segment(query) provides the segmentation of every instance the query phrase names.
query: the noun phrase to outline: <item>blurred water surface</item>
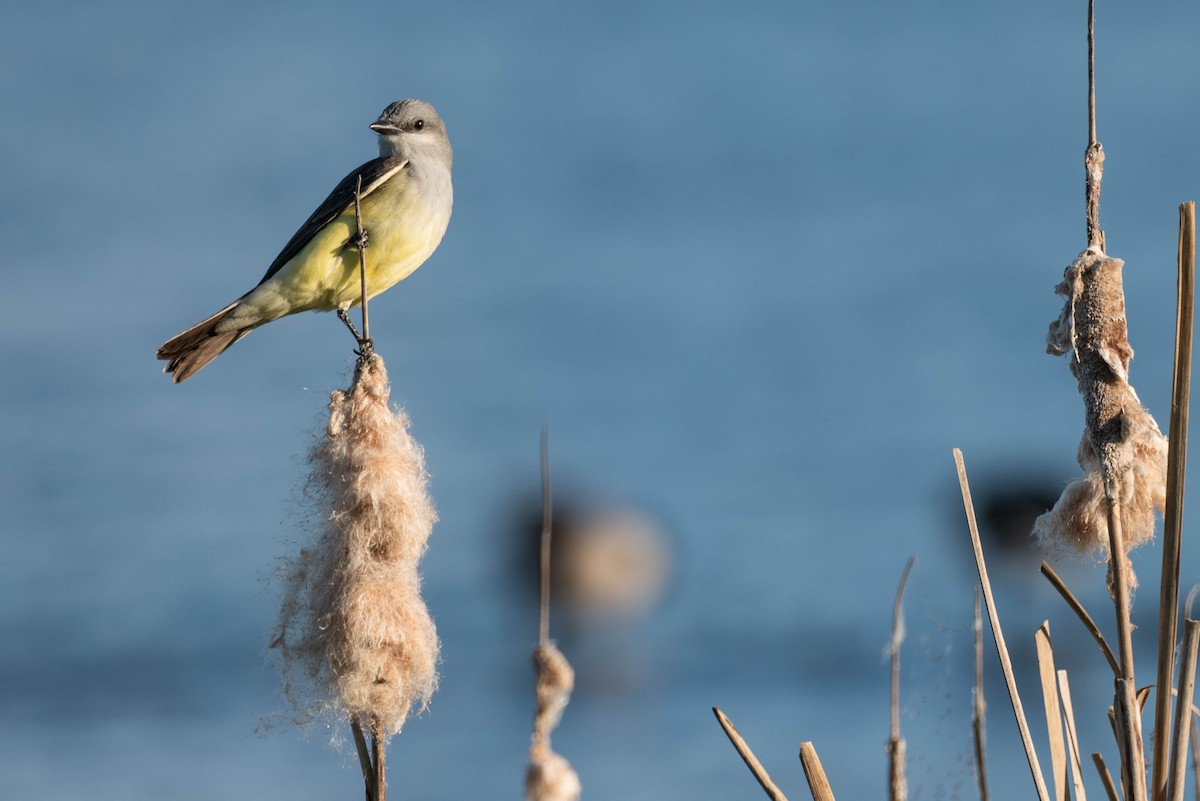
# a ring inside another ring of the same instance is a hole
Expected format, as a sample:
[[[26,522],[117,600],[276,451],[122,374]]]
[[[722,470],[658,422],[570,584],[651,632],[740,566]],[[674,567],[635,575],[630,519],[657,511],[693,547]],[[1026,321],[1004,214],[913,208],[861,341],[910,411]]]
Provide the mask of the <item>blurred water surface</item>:
[[[513,575],[524,503],[537,488],[537,431],[548,420],[556,475],[579,498],[640,508],[664,525],[676,558],[670,593],[642,622],[572,627],[562,639],[580,682],[554,743],[578,768],[588,798],[735,798],[758,793],[708,711],[722,705],[792,797],[804,795],[797,744],[814,740],[840,798],[881,796],[886,785],[886,645],[893,589],[909,553],[921,559],[910,583],[904,688],[913,798],[974,797],[969,757],[971,569],[949,449],[962,446],[981,495],[1032,474],[1068,478],[1083,416],[1064,362],[1043,355],[1045,327],[1060,309],[1052,288],[1083,243],[1084,4],[702,3],[212,3],[196,6],[120,1],[13,5],[0,12],[0,263],[5,279],[0,345],[0,488],[6,556],[0,563],[0,797],[54,799],[349,798],[362,791],[349,751],[330,751],[326,730],[303,737],[279,719],[278,673],[265,647],[278,601],[272,570],[302,535],[299,487],[330,389],[348,383],[351,341],[330,314],[287,319],[256,332],[185,386],[171,386],[152,359],[156,345],[252,286],[285,240],[343,174],[375,153],[368,125],[390,100],[415,95],[438,105],[456,147],[456,211],[445,243],[425,267],[372,306],[373,331],[426,453],[441,518],[424,565],[427,596],[444,641],[441,692],[392,746],[392,792],[408,798],[519,798],[532,709],[533,609]],[[1100,9],[1100,134],[1108,154],[1101,214],[1112,254],[1126,259],[1135,385],[1165,428],[1169,399],[1177,203],[1198,195],[1196,4]],[[1036,574],[1037,554],[996,557],[1002,609],[1034,710],[1031,629],[1049,616],[1084,719],[1083,749],[1113,752],[1102,713],[1111,692],[1090,642]],[[994,664],[989,663],[991,777],[1003,795],[1030,791]],[[1102,618],[1103,572],[1086,560],[1060,566]],[[1140,556],[1142,632],[1149,648],[1157,555]],[[1200,565],[1185,549],[1184,581],[1195,582]]]

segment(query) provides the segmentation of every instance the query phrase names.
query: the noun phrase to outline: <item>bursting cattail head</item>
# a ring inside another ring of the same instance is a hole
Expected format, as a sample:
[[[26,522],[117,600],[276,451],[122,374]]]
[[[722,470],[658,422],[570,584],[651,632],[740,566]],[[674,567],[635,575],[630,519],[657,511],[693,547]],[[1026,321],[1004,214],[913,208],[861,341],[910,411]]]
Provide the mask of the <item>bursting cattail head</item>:
[[[284,691],[303,722],[325,712],[367,722],[383,737],[398,732],[412,707],[423,708],[436,688],[439,645],[434,624],[420,594],[419,562],[437,516],[426,490],[427,479],[422,450],[409,433],[406,414],[389,408],[389,386],[383,359],[374,354],[358,364],[350,390],[332,392],[326,436],[312,449],[308,495],[315,508],[315,542],[288,563],[286,592],[273,645],[281,649],[285,678]]]
[[[1085,431],[1077,457],[1084,474],[1070,484],[1052,510],[1037,519],[1033,532],[1044,543],[1068,544],[1081,551],[1097,550],[1108,556],[1108,502],[1119,503],[1125,546],[1128,550],[1153,538],[1156,510],[1161,513],[1165,505],[1167,443],[1152,416],[1141,404],[1127,377],[1133,351],[1128,341],[1122,280],[1123,261],[1089,248],[1068,267],[1056,292],[1066,298],[1061,316],[1050,326],[1046,349],[1057,356],[1073,351],[1071,366],[1085,404]]]

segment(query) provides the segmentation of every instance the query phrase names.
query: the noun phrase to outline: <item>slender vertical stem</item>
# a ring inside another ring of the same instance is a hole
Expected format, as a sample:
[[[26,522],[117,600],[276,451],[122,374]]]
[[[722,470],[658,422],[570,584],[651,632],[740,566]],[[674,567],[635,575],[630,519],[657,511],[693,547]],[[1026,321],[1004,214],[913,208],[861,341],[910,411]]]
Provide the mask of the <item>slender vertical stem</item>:
[[[1089,146],[1094,146],[1097,142],[1096,114],[1095,75],[1095,40],[1094,31],[1095,5],[1094,0],[1089,0],[1088,9],[1087,31],[1088,49],[1088,90]]]
[[[373,783],[375,794],[373,801],[386,801],[386,784],[385,759],[386,745],[380,722],[376,718],[372,725],[372,755],[375,769]]]
[[[980,793],[980,801],[989,801],[986,765],[986,750],[985,727],[986,703],[984,698],[983,669],[984,653],[979,591],[977,587],[974,592],[974,618],[975,667],[976,671],[972,721],[973,737],[978,784]]]
[[[1140,710],[1135,699],[1135,689],[1128,560],[1125,549],[1121,515],[1121,503],[1111,496],[1107,500],[1110,556],[1109,564],[1114,600],[1118,646],[1118,661],[1120,668],[1115,703],[1122,707],[1117,735],[1121,738],[1122,758],[1122,774],[1125,785],[1125,797],[1130,801],[1146,801],[1146,778],[1142,755],[1143,751]]]
[[[1189,620],[1185,624],[1185,630],[1181,656],[1179,683],[1179,697],[1175,712],[1172,739],[1171,755],[1167,786],[1167,801],[1183,801],[1183,797],[1188,753],[1188,737],[1190,730],[1191,708],[1195,690],[1197,659],[1197,648],[1200,643],[1200,622]]]
[[[552,512],[551,479],[548,452],[548,423],[542,427],[541,438],[541,450],[542,528],[540,542],[540,597],[539,636],[538,641],[540,646],[548,646],[550,639],[550,604],[551,586],[550,582],[551,564]]]
[[[889,801],[905,801],[907,797],[907,788],[905,768],[906,745],[900,734],[900,655],[904,625],[902,599],[907,580],[916,559],[915,554],[909,558],[902,574],[895,597],[893,610],[891,648],[891,718],[890,737],[887,750],[889,755]]]
[[[1011,662],[996,608],[984,557],[962,454],[956,447],[953,451],[958,477],[980,581],[993,635],[1009,695],[1039,801],[1049,801],[1049,796],[1035,750],[1016,684]]]
[[[1088,113],[1089,135],[1087,148],[1085,152],[1085,170],[1086,174],[1085,195],[1087,226],[1087,239],[1089,248],[1095,248],[1104,253],[1104,237],[1099,225],[1099,200],[1104,158],[1103,148],[1097,138],[1095,100],[1095,80],[1094,57],[1095,48],[1094,27],[1094,0],[1089,0],[1087,25],[1088,41]]]
[[[1156,693],[1154,725],[1152,784],[1155,801],[1163,801],[1166,791],[1168,764],[1166,749],[1166,738],[1171,706],[1171,694],[1164,689],[1173,686],[1175,643],[1178,629],[1179,581],[1182,534],[1182,524],[1190,398],[1190,381],[1194,308],[1195,228],[1195,203],[1189,202],[1180,205],[1175,352],[1170,426],[1160,594],[1156,686],[1163,689]]]
[[[358,175],[355,196],[355,212],[357,232],[357,242],[360,260],[361,300],[362,322],[363,330],[362,334],[364,342],[371,342],[369,328],[367,274],[365,250],[366,251],[368,240],[362,224],[361,209],[361,198],[362,176]]]

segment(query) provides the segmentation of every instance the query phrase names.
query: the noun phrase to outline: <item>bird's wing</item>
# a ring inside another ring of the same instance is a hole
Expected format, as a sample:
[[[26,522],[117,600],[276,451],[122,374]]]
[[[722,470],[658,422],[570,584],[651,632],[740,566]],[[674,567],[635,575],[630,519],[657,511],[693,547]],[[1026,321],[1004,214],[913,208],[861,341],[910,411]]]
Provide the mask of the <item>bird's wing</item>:
[[[259,286],[269,280],[305,247],[321,230],[354,204],[358,178],[363,179],[360,200],[364,199],[407,165],[408,159],[393,156],[371,160],[353,171],[344,178],[290,239],[269,267]]]

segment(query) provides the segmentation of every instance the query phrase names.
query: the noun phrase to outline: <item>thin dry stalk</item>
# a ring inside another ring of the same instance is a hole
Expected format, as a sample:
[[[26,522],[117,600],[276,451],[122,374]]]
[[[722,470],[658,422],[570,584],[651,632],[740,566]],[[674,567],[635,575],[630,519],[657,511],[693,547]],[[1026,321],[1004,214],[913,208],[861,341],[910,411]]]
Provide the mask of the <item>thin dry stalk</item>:
[[[988,801],[989,797],[985,756],[986,752],[986,703],[984,695],[983,672],[984,653],[979,588],[974,589],[974,612],[973,623],[975,654],[975,683],[973,699],[972,729],[978,785],[980,794],[980,801]]]
[[[386,746],[385,732],[381,728],[380,724],[377,720],[372,723],[371,740],[372,759],[374,766],[374,773],[371,784],[373,792],[372,801],[386,801],[386,791],[387,785],[385,768]]]
[[[1097,643],[1109,664],[1115,676],[1120,675],[1120,667],[1112,651],[1100,630],[1086,609],[1052,568],[1044,561],[1041,566],[1041,572],[1050,582],[1060,594],[1074,612]]]
[[[915,554],[909,558],[902,574],[896,594],[893,609],[891,645],[891,715],[890,736],[887,746],[887,752],[889,756],[889,791],[891,801],[905,801],[907,797],[907,789],[905,764],[906,744],[900,733],[900,653],[905,634],[902,599],[907,580],[916,559]]]
[[[1027,758],[1039,801],[1049,801],[1048,793],[1032,740],[1017,688],[1010,657],[1005,642],[988,575],[961,450],[954,448],[953,453],[978,572],[989,616],[989,620],[1013,710]]]
[[[1185,626],[1179,682],[1180,696],[1176,706],[1172,736],[1170,766],[1167,784],[1167,801],[1182,801],[1188,751],[1188,737],[1191,727],[1187,725],[1192,719],[1190,711],[1195,689],[1197,658],[1197,648],[1200,643],[1200,622],[1187,620]]]
[[[814,746],[809,740],[801,743],[799,755],[814,801],[836,801]]]
[[[726,715],[717,707],[712,707],[714,715],[730,741],[766,794],[773,801],[787,801],[786,797],[770,777],[766,770],[743,738]]]
[[[356,749],[363,775],[365,791],[367,801],[371,801],[375,798],[374,781],[374,769],[368,745],[357,715],[351,715],[350,724]]]
[[[1101,754],[1098,752],[1093,752],[1092,758],[1106,792],[1109,801],[1120,801],[1119,795],[1111,774],[1105,764]]]
[[[1075,796],[1075,801],[1087,801],[1083,782],[1081,758],[1067,673],[1065,670],[1058,670],[1057,676],[1064,717],[1066,724],[1067,736],[1070,748],[1071,760],[1071,770]]]
[[[1144,757],[1140,729],[1140,706],[1137,699],[1137,692],[1132,680],[1119,678],[1114,681],[1116,689],[1113,710],[1114,735],[1116,736],[1121,762],[1121,777],[1124,797],[1133,801],[1146,801],[1146,778]]]
[[[1057,676],[1050,638],[1048,621],[1044,621],[1035,634],[1036,650],[1046,718],[1051,760],[1052,778],[1056,801],[1067,801],[1068,795],[1067,770],[1067,757],[1060,705]]]
[[[1180,215],[1177,260],[1177,303],[1173,381],[1168,453],[1160,594],[1156,687],[1169,687],[1174,671],[1174,644],[1177,636],[1182,525],[1190,399],[1190,381],[1194,308],[1195,230],[1195,203],[1180,204]],[[1165,752],[1167,723],[1170,716],[1171,701],[1168,693],[1158,692],[1156,698],[1153,750],[1152,784],[1156,801],[1161,801],[1166,790],[1167,761]]]
[[[552,527],[553,516],[551,478],[548,451],[548,425],[543,425],[540,448],[541,460],[542,508],[543,519],[540,542],[540,585],[539,630],[538,641],[540,645],[548,645],[550,638],[550,626],[551,584],[550,580]]]
[[[1104,158],[1103,146],[1097,141],[1096,118],[1094,55],[1095,51],[1094,24],[1094,0],[1089,0],[1087,27],[1088,51],[1088,104],[1089,140],[1085,160],[1087,178],[1086,182],[1087,236],[1089,247],[1097,247],[1102,253],[1104,248],[1103,232],[1099,229],[1099,199]]]
[[[530,750],[530,763],[526,773],[525,788],[527,801],[577,801],[582,790],[578,776],[568,761],[551,748],[551,732],[557,726],[568,703],[574,686],[574,671],[565,657],[550,640],[550,553],[552,534],[552,510],[547,428],[543,427],[541,439],[541,470],[543,521],[540,554],[540,579],[539,642],[534,651],[536,710]]]
[[[1114,703],[1120,707],[1118,735],[1121,740],[1122,772],[1125,796],[1133,801],[1145,801],[1147,792],[1142,739],[1140,707],[1137,703],[1134,676],[1128,558],[1125,554],[1121,519],[1120,504],[1114,497],[1109,497],[1109,510],[1110,574],[1112,579],[1121,671]]]
[[[369,328],[368,304],[369,299],[367,281],[366,252],[369,240],[367,234],[362,225],[361,208],[362,175],[358,175],[355,194],[356,240],[356,245],[359,251],[360,261],[361,302],[362,324],[363,328],[362,337],[362,345],[365,357],[371,340]]]

